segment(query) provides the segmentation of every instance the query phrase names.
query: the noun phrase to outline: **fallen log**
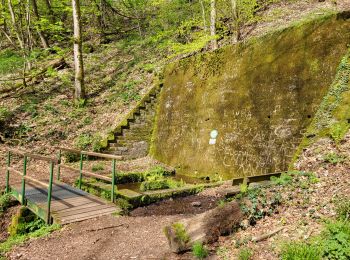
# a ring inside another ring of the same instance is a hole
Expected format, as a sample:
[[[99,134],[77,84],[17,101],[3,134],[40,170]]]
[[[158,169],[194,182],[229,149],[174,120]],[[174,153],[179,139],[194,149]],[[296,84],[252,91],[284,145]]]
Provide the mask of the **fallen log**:
[[[165,227],[164,232],[168,240],[168,242],[172,252],[177,253],[183,252],[191,249],[192,245],[196,242],[200,242],[204,244],[212,243],[218,240],[219,236],[222,235],[231,233],[236,226],[239,225],[243,217],[239,205],[236,201],[232,201],[216,208],[188,219],[184,219]]]

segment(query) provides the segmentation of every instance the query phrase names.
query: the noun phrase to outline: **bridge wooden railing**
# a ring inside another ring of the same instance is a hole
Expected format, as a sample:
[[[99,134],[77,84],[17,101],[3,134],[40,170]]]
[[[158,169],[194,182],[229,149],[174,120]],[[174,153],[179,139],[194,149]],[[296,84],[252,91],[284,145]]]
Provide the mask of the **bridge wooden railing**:
[[[114,202],[115,185],[116,169],[116,160],[121,160],[124,158],[121,156],[93,152],[83,151],[79,150],[70,148],[62,147],[54,147],[59,150],[58,157],[59,164],[58,165],[58,169],[57,176],[58,180],[60,179],[61,169],[64,169],[79,173],[79,181],[78,186],[81,190],[83,175],[87,176],[97,178],[111,183],[111,201]],[[112,159],[112,177],[105,176],[88,171],[84,170],[83,167],[84,156],[89,156],[97,158]],[[76,169],[70,166],[62,164],[62,152],[68,152],[80,155],[80,160],[79,169]]]
[[[36,212],[38,216],[42,218],[49,224],[51,223],[51,213],[52,187],[53,182],[54,166],[59,163],[59,159],[38,155],[33,154],[26,152],[13,149],[8,149],[7,152],[6,182],[6,193],[10,192],[10,176],[11,172],[21,176],[21,192],[20,194],[14,191],[15,195],[22,205],[26,205]],[[28,205],[25,197],[26,185],[27,181],[40,185],[47,188],[47,214],[43,213],[44,212],[39,212],[38,208],[34,205]],[[31,177],[27,175],[27,166],[28,158],[31,158],[35,160],[45,161],[50,164],[49,173],[50,171],[49,179],[49,183],[46,183]],[[23,157],[23,172],[19,171],[11,167],[11,161],[12,155],[18,155]]]

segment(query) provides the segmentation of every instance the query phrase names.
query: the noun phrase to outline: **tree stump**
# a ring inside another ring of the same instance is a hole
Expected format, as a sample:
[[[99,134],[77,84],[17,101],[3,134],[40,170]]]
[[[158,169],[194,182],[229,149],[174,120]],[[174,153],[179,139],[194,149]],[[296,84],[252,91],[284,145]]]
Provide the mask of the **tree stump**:
[[[188,219],[184,219],[165,227],[164,232],[168,240],[168,242],[172,252],[177,253],[183,252],[189,250],[195,242],[200,242],[204,244],[212,243],[218,240],[219,236],[231,233],[236,226],[239,225],[243,218],[239,205],[236,201],[232,201],[209,211],[198,215]]]

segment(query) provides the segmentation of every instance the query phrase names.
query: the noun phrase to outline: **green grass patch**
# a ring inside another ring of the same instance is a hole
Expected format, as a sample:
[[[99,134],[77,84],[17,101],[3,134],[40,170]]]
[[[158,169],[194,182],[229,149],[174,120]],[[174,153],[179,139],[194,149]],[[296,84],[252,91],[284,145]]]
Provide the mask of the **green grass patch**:
[[[303,242],[292,242],[294,243],[289,243],[284,245],[282,249],[281,259],[284,260],[321,260],[322,258],[322,252],[318,246],[310,245],[307,244]]]
[[[246,247],[241,249],[240,250],[238,255],[238,259],[241,260],[251,260],[253,255],[253,253],[251,249]]]
[[[141,191],[154,190],[167,189],[171,189],[183,187],[186,184],[182,181],[178,181],[171,179],[158,179],[156,180],[145,181],[141,183],[140,189]]]
[[[205,246],[200,242],[195,242],[192,247],[192,254],[198,259],[203,259],[207,257],[209,253]]]
[[[21,56],[17,53],[11,50],[7,50],[0,52],[0,74],[4,75],[6,74],[15,72],[21,69],[23,65],[23,57]]]

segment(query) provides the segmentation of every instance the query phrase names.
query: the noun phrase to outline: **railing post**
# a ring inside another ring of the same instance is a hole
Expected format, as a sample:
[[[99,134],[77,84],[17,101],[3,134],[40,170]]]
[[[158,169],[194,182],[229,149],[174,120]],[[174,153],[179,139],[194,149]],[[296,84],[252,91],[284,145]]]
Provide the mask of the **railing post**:
[[[47,221],[46,219],[47,224],[51,224],[51,213],[50,215],[51,207],[52,189],[53,180],[54,164],[53,162],[50,162],[50,172],[49,185],[48,190],[47,207]]]
[[[25,187],[26,183],[25,178],[27,170],[27,155],[24,155],[23,169],[22,182],[22,193],[21,204],[24,205],[25,205]]]
[[[60,170],[61,170],[60,168],[62,153],[61,154],[61,150],[60,148],[58,154],[58,158],[57,173],[57,180],[60,180]]]
[[[112,164],[112,180],[111,195],[111,200],[113,204],[115,199],[115,196],[114,198],[115,189],[115,185],[116,169],[116,159],[113,159]]]
[[[12,152],[8,151],[7,156],[7,163],[6,178],[6,193],[9,193],[10,189],[9,181],[10,175],[10,170],[7,168],[10,167],[11,161],[11,153]]]
[[[82,175],[83,167],[83,156],[84,156],[81,152],[80,157],[80,169],[79,184],[79,189],[81,189],[82,185],[82,179],[83,173]]]

